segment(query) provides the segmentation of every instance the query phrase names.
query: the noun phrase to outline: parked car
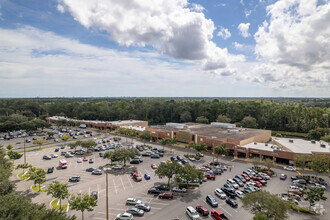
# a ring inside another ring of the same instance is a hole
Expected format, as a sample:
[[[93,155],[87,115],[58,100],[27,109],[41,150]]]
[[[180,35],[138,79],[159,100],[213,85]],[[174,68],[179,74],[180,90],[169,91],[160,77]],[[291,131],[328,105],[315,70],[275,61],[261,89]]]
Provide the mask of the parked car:
[[[285,174],[280,174],[280,179],[282,180],[286,180],[287,179],[287,175]]]
[[[117,215],[115,220],[132,220],[133,219],[133,215],[129,213],[121,213]]]
[[[79,182],[80,180],[80,176],[73,176],[69,178],[69,182]]]
[[[142,181],[142,178],[140,174],[136,173],[134,174],[133,175],[133,179],[138,182]]]
[[[92,171],[92,175],[102,175],[102,170],[98,169],[96,169]]]
[[[146,180],[150,180],[150,174],[146,173],[145,175],[144,173],[144,177]]]
[[[286,170],[291,171],[296,171],[296,168],[292,166],[287,166],[283,168]]]
[[[195,220],[200,219],[200,217],[198,213],[192,206],[188,206],[186,209],[186,214],[191,220]]]
[[[172,192],[185,193],[187,192],[187,189],[185,188],[173,187],[172,190]]]
[[[173,195],[172,192],[165,192],[160,194],[159,193],[159,198],[164,199],[173,199]]]
[[[82,158],[77,158],[77,163],[82,163],[83,159],[82,161]]]
[[[91,157],[89,160],[90,165],[92,163],[94,163],[94,161]]]
[[[301,196],[304,194],[300,191],[298,190],[294,190],[292,189],[288,191],[288,194],[299,195],[297,196]]]
[[[130,164],[140,164],[140,161],[138,159],[134,159],[130,161]]]
[[[92,197],[93,195],[96,200],[98,199],[98,192],[96,191],[92,191],[91,194]]]
[[[83,157],[83,161],[88,161],[88,158],[87,157]]]
[[[97,169],[95,168],[87,168],[86,170],[87,172],[91,172]]]
[[[204,216],[208,216],[209,215],[209,211],[206,207],[199,205],[197,206],[196,207],[196,211],[200,213]]]
[[[231,199],[227,199],[226,202],[226,203],[232,207],[236,208],[237,206],[238,208],[238,205],[235,200]]]
[[[204,154],[203,154],[199,152],[198,153],[197,151],[196,156],[203,157],[204,157]]]
[[[244,187],[244,183],[241,181],[242,180],[236,177],[232,179],[240,186],[238,187]]]
[[[250,179],[250,178],[247,174],[243,173],[240,175],[247,181],[251,180]]]
[[[244,184],[246,183],[246,179],[244,178],[240,175],[236,175],[235,178],[237,178],[241,180]]]
[[[134,198],[128,198],[126,201],[126,205],[132,205],[141,204],[142,203],[141,200],[138,200]]]
[[[47,170],[47,173],[53,173],[54,169],[53,165],[51,168],[50,166]]]
[[[142,217],[144,215],[144,211],[140,209],[136,208],[129,208],[125,211],[128,213],[132,214],[134,216],[138,216]]]
[[[232,179],[228,179],[227,182],[228,183],[232,185],[234,187],[232,188],[238,189],[239,187],[239,185]]]
[[[228,220],[228,219],[224,214],[224,213],[218,210],[212,210],[211,213],[211,215],[214,219],[219,220]]]
[[[163,192],[158,189],[154,187],[153,187],[148,190],[148,194],[154,194],[158,195]]]
[[[226,199],[226,195],[221,189],[217,188],[215,190],[215,194],[222,199]]]
[[[44,155],[43,158],[45,160],[51,160],[53,158],[48,155]]]
[[[142,203],[138,203],[140,204],[136,204],[135,207],[136,208],[140,209],[146,212],[148,212],[152,209],[151,208],[149,205]]]
[[[236,192],[236,197],[240,198],[241,200],[243,198],[244,194],[242,191],[236,191],[235,194]]]
[[[55,148],[55,152],[58,152],[59,150],[59,148]]]
[[[215,175],[213,174],[207,173],[203,176],[206,177],[208,179],[216,180],[215,179]]]
[[[206,202],[212,206],[213,207],[218,207],[218,204],[216,200],[213,196],[209,195],[207,195],[206,198]]]
[[[163,184],[162,185],[158,185],[154,186],[156,188],[162,191],[169,191],[170,189],[167,185]]]

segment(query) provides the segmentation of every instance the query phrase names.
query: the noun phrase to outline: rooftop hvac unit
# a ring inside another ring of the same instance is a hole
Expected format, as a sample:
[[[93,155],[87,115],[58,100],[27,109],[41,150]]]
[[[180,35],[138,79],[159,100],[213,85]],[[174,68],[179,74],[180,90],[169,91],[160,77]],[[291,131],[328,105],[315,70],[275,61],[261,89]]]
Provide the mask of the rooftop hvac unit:
[[[265,142],[265,146],[268,146],[267,142],[266,144]]]
[[[327,146],[324,144],[320,144],[321,147],[325,148]]]
[[[254,142],[254,145],[257,145],[257,142]]]
[[[184,124],[176,123],[166,123],[166,127],[178,129],[183,129],[188,128],[188,126]]]
[[[216,122],[212,122],[211,125],[211,127],[218,128],[225,128],[229,129],[232,128],[236,128],[236,125],[235,124],[225,123]]]
[[[290,144],[291,143],[294,143],[294,140],[293,139],[289,139]]]
[[[315,144],[317,142],[315,140],[311,140],[311,143]]]
[[[228,129],[227,132],[230,133],[236,133],[234,134],[239,133],[239,130],[235,129],[234,129]]]

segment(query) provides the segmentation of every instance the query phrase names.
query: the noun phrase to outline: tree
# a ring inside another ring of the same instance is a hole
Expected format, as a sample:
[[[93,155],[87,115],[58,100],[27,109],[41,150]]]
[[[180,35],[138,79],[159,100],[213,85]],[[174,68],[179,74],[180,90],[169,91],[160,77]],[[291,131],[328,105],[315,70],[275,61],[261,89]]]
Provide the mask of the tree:
[[[322,200],[326,201],[324,200],[328,199],[324,196],[324,191],[326,191],[322,188],[316,187],[305,187],[303,190],[303,194],[305,195],[304,200],[309,202],[310,206],[310,207],[315,205],[315,202]]]
[[[13,160],[18,159],[19,159],[24,155],[20,153],[19,152],[10,150],[10,151],[7,152],[8,157]]]
[[[10,150],[9,151],[13,149],[13,147],[10,143],[6,148],[8,149],[6,150]]]
[[[64,141],[66,141],[72,137],[68,135],[64,135],[64,137],[63,135],[61,139]]]
[[[271,159],[267,158],[263,160],[262,163],[263,165],[267,167],[268,171],[269,170],[274,166],[274,161]]]
[[[19,164],[18,163],[17,168],[20,169],[18,168],[23,169],[23,174],[25,170],[25,169],[33,167],[29,164],[25,163],[23,164]]]
[[[48,186],[47,195],[51,195],[54,199],[55,198],[59,199],[60,203],[60,211],[61,209],[61,200],[64,199],[68,198],[70,194],[69,193],[68,188],[68,184],[63,184],[58,181],[54,181]]]
[[[204,142],[200,142],[196,144],[194,142],[190,142],[186,147],[187,148],[191,148],[199,152],[206,151],[207,149],[207,147],[205,143]]]
[[[150,141],[150,140],[152,137],[152,135],[150,131],[146,130],[142,131],[144,132],[139,136],[143,141],[144,139],[144,144],[146,141]]]
[[[158,167],[155,172],[156,175],[161,179],[165,177],[169,178],[168,179],[168,184],[167,184],[170,188],[170,182],[174,175],[179,174],[182,168],[177,162],[167,162],[165,163],[161,163]]]
[[[47,140],[43,139],[36,139],[38,140],[34,140],[33,143],[34,144],[35,144],[39,145],[40,149],[41,147],[44,143],[47,143]]]
[[[260,158],[257,158],[255,157],[250,160],[254,167],[254,168],[261,164]]]
[[[97,143],[95,141],[91,140],[87,140],[85,141],[81,141],[77,143],[83,148],[88,149],[88,148],[97,146]]]
[[[190,112],[188,111],[183,111],[185,112],[181,113],[180,117],[180,121],[184,123],[187,122],[191,122],[192,121],[192,117]]]
[[[170,143],[170,140],[167,138],[164,138],[160,140],[160,143],[163,147],[163,151],[165,146],[166,145]]]
[[[257,214],[253,217],[253,220],[268,220],[267,216],[263,215],[265,214],[259,213]]]
[[[33,180],[34,182],[34,184],[38,184],[39,188],[39,192],[41,191],[40,186],[42,183],[46,182],[46,173],[43,169],[39,168],[31,167],[28,172],[27,176],[29,177],[29,180]]]
[[[326,142],[330,143],[330,135],[324,135],[326,136],[322,136],[321,139],[322,140]]]
[[[330,167],[330,157],[326,156],[328,155],[318,154],[312,154],[311,159],[311,166],[312,170],[316,172],[317,174],[321,173],[325,173],[325,172],[329,171]]]
[[[205,124],[209,124],[209,120],[204,116],[200,116],[196,118],[196,122],[199,123]]]
[[[140,152],[135,148],[130,149],[126,148],[118,148],[113,151],[108,151],[104,154],[103,158],[105,159],[109,159],[112,161],[110,162],[117,161],[124,162],[124,166],[126,166],[126,161],[127,161],[134,158],[136,156],[140,155]]]
[[[87,194],[83,194],[79,193],[77,195],[73,195],[69,198],[69,202],[71,209],[82,212],[82,220],[84,219],[84,211],[86,210],[90,212],[91,211],[93,211],[93,207],[97,206],[97,201],[95,197]]]
[[[260,213],[265,215],[268,219],[281,220],[287,219],[287,212],[289,208],[288,203],[277,196],[268,192],[269,191],[266,191],[262,190],[254,193],[245,194],[241,201],[243,202],[243,207],[248,210],[255,215],[260,214]]]
[[[218,156],[221,155],[227,155],[229,154],[229,150],[230,149],[226,148],[226,143],[223,143],[219,145],[214,148],[214,151],[217,156],[217,162],[218,160]]]
[[[317,129],[313,129],[308,132],[308,136],[312,139],[316,140],[320,140],[321,138],[322,137],[328,135],[329,135],[330,131],[330,129],[328,128],[315,128]]]
[[[196,167],[191,165],[188,163],[186,163],[183,168],[184,169],[180,169],[180,172],[177,176],[186,180],[187,182],[194,181],[197,179],[201,180],[202,178],[203,180],[203,174],[200,170],[196,169]]]
[[[231,119],[224,115],[220,115],[218,116],[216,121],[219,122],[226,123],[230,123],[231,121]]]
[[[246,116],[246,118],[245,116],[241,122],[241,124],[243,127],[250,128],[257,128],[258,126],[257,122],[255,118],[250,116]]]
[[[295,166],[302,169],[303,171],[306,166],[306,164],[309,160],[309,156],[306,154],[302,154],[298,156],[297,156],[294,158]]]

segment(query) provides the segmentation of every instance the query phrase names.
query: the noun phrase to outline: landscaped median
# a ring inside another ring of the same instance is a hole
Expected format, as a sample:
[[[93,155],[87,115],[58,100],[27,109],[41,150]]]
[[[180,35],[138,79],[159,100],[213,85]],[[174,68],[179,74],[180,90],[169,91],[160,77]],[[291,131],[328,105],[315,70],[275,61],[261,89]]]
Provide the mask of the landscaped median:
[[[39,190],[39,185],[33,184],[35,185],[31,185],[33,186],[31,187],[33,191],[38,192],[43,192],[47,192],[47,190],[42,188],[46,187],[41,185],[40,187],[40,191]]]
[[[63,211],[68,212],[69,208],[68,204],[61,204],[61,208],[60,210],[59,200],[57,199],[53,199],[55,200],[52,200],[50,204],[52,208],[56,209],[54,210],[59,210]]]
[[[21,179],[27,179],[30,177],[23,175],[27,172],[21,172],[23,173],[19,173],[17,176]]]

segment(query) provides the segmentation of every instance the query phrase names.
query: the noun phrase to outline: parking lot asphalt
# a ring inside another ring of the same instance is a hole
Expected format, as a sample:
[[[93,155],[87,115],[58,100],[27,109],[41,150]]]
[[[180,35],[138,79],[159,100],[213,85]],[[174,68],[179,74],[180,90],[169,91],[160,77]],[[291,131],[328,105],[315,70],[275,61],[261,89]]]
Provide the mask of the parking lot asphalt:
[[[147,157],[142,157],[144,162],[136,166],[139,173],[143,175],[147,173],[151,175],[151,180],[144,179],[140,182],[135,182],[131,177],[129,172],[118,171],[109,173],[108,177],[109,197],[109,213],[110,219],[114,219],[116,215],[123,212],[131,206],[125,206],[126,198],[136,198],[151,206],[151,211],[145,213],[144,217],[134,217],[134,219],[189,219],[185,214],[185,210],[187,206],[203,205],[210,210],[213,210],[205,201],[206,195],[213,195],[220,205],[217,209],[223,211],[229,219],[252,219],[253,215],[243,208],[241,202],[237,197],[238,208],[232,208],[214,194],[214,190],[223,186],[229,178],[233,178],[236,174],[240,174],[253,165],[244,162],[236,161],[229,157],[219,159],[220,162],[225,163],[232,166],[231,171],[226,171],[221,175],[216,176],[216,181],[210,180],[200,185],[197,189],[191,190],[181,195],[175,195],[173,200],[159,199],[153,195],[147,194],[148,189],[154,185],[160,183],[167,183],[167,179],[160,179],[154,175],[154,170],[150,167],[151,163],[156,163],[158,166],[161,161],[165,161],[174,155],[182,155],[186,153],[184,149],[180,150],[171,150],[171,153],[167,153],[159,159],[154,159]],[[69,183],[69,187],[70,193],[90,193],[97,190],[99,196],[97,205],[92,212],[85,212],[85,219],[106,219],[106,204],[105,200],[106,182],[106,175],[104,174],[97,176],[85,171],[88,167],[93,167],[97,168],[106,164],[110,161],[99,157],[98,152],[92,153],[86,157],[94,159],[94,163],[90,164],[88,162],[77,163],[78,155],[71,158],[65,158],[68,162],[68,168],[63,170],[57,168],[60,159],[65,157],[60,155],[61,151],[56,153],[60,157],[49,160],[42,160],[42,156],[47,154],[54,153],[54,148],[50,148],[37,151],[27,152],[27,162],[32,165],[46,170],[50,165],[55,167],[54,173],[47,174],[47,181],[44,185],[48,185],[51,181],[56,180],[67,184],[69,177],[76,175],[82,177],[79,183]],[[272,177],[264,189],[269,191],[274,194],[279,194],[287,192],[290,184],[290,176],[298,174],[294,172],[274,168],[278,177]],[[33,202],[49,204],[53,199],[45,193],[35,193],[30,189],[33,183],[30,181],[20,180],[15,176],[23,170],[15,170],[13,178],[17,183],[17,187],[18,191],[25,192],[32,197]],[[299,219],[314,219],[311,216],[289,212],[289,219],[297,220]],[[206,156],[200,161],[190,162],[198,167],[212,161],[212,157]],[[288,175],[288,179],[283,181],[278,178],[280,173],[284,173]],[[75,214],[79,220],[82,213],[70,210],[69,215]],[[325,209],[330,210],[329,202],[324,202]],[[24,163],[22,158],[14,162],[17,164]],[[327,219],[327,215],[314,218],[315,219]],[[329,191],[327,188],[326,195],[329,198]],[[208,216],[201,219],[213,219]],[[158,145],[152,145],[161,149],[162,147]],[[62,151],[70,150],[68,147]],[[141,142],[135,141],[134,145]],[[171,149],[166,147],[164,148],[167,150]]]

